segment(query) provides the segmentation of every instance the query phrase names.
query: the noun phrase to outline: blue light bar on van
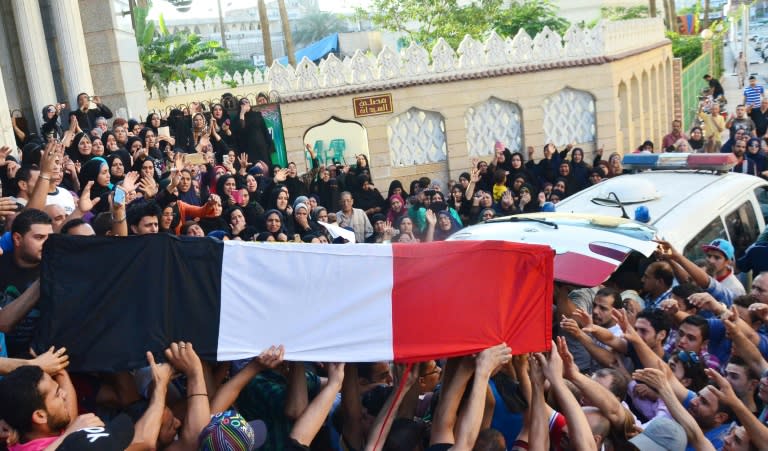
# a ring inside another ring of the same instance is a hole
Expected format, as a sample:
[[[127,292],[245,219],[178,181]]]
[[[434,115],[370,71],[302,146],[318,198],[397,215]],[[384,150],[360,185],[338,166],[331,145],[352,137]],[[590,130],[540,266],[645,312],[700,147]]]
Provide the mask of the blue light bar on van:
[[[644,170],[652,169],[663,170],[703,170],[723,172],[728,171],[735,166],[737,162],[737,158],[731,153],[700,154],[680,153],[662,153],[658,154],[646,153],[640,153],[636,154],[629,154],[624,156],[622,162],[625,169]]]

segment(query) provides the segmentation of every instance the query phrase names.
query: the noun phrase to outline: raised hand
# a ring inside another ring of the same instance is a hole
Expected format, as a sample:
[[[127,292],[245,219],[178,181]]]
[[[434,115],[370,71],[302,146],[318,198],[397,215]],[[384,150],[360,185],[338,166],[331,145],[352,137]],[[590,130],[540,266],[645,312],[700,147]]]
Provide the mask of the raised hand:
[[[567,379],[572,379],[579,373],[579,369],[574,360],[573,356],[569,350],[566,341],[564,337],[557,337],[556,342],[557,352],[562,360],[563,364],[563,377]],[[555,352],[554,348],[551,352]]]
[[[188,376],[198,371],[202,371],[202,364],[199,357],[194,350],[192,343],[183,341],[176,343],[172,343],[165,351],[166,360],[178,371]]]
[[[739,404],[742,402],[735,393],[730,382],[717,371],[709,368],[705,369],[705,373],[714,384],[709,385],[710,390],[716,395],[719,401],[729,406],[734,406]],[[713,386],[717,384],[717,388]]]
[[[666,299],[660,303],[660,308],[666,313],[673,315],[679,311],[679,307],[678,302],[674,299]]]
[[[272,369],[276,368],[283,363],[284,354],[285,350],[283,345],[278,346],[272,346],[266,350],[261,353],[255,360],[264,368]]]
[[[512,349],[504,343],[488,348],[481,352],[476,358],[476,371],[481,374],[490,375],[497,367],[510,361],[512,357]]]
[[[131,171],[126,174],[123,180],[122,185],[123,189],[128,193],[132,192],[136,190],[136,183],[140,177],[138,171]]]
[[[98,197],[92,200],[90,195],[91,189],[95,181],[89,181],[83,189],[79,199],[78,207],[81,212],[86,213],[90,211],[98,204],[102,197]]]
[[[2,167],[6,165],[6,160],[12,149],[8,146],[4,146],[0,147],[0,167]]]
[[[426,212],[426,221],[429,226],[434,226],[437,222],[437,218],[434,212],[433,211],[428,209]]]
[[[167,363],[163,363],[157,364],[152,353],[147,350],[146,357],[151,370],[152,378],[155,387],[166,387],[170,381],[174,371],[172,366]]]
[[[144,194],[148,198],[153,198],[157,194],[158,186],[153,177],[142,176],[140,184],[139,182],[139,187]]]
[[[9,216],[15,214],[17,208],[16,203],[11,197],[2,197],[0,200],[0,216]]]
[[[29,352],[34,358],[30,360],[30,364],[40,367],[45,372],[50,375],[54,375],[65,369],[69,364],[69,358],[66,352],[66,348],[62,347],[57,350],[52,345],[45,353],[38,355],[30,348]]]

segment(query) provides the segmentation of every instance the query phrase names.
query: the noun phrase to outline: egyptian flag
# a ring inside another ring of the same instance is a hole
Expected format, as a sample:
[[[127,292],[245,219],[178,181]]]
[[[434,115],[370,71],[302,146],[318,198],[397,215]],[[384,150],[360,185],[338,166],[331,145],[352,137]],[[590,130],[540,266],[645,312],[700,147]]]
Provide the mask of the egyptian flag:
[[[42,266],[41,320],[32,346],[39,352],[53,345],[67,347],[73,371],[116,371],[146,366],[145,351],[161,352],[171,341],[191,341],[202,359],[224,361],[254,357],[271,345],[284,344],[286,361],[369,361],[392,360],[412,362],[474,353],[503,341],[509,344],[515,353],[539,352],[550,347],[554,252],[546,246],[516,244],[498,241],[465,241],[416,244],[365,244],[343,245],[256,243],[158,235],[126,237],[84,237],[53,235],[45,243]]]

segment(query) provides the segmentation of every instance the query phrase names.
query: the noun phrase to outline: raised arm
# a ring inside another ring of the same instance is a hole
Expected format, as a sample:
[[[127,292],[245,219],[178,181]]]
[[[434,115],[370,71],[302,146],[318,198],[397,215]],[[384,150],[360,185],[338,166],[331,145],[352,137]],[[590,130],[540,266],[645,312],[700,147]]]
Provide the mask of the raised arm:
[[[441,394],[432,424],[430,441],[430,445],[439,444],[451,444],[455,443],[454,429],[456,423],[457,413],[464,392],[469,380],[474,372],[474,366],[471,358],[463,357],[465,358],[451,359],[447,363],[443,381],[444,388]]]
[[[563,376],[579,388],[581,392],[587,396],[593,406],[598,408],[616,430],[622,430],[624,427],[626,414],[624,409],[618,399],[607,389],[602,385],[589,377],[579,372],[578,366],[575,365],[572,354],[571,354],[563,337],[557,337],[557,351],[563,361]]]
[[[544,387],[545,381],[541,366],[536,358],[530,358],[529,361],[530,372],[529,373],[532,386],[528,412],[529,421],[523,427],[527,429],[527,437],[523,437],[528,443],[530,451],[546,451],[550,449],[549,442],[549,415],[552,410],[550,406],[546,404],[544,393]],[[518,437],[521,438],[522,432]]]
[[[165,351],[165,355],[170,364],[187,377],[187,410],[179,440],[173,443],[168,449],[175,451],[193,449],[197,446],[197,439],[203,428],[209,423],[211,415],[208,395],[201,360],[194,350],[192,343],[186,342],[172,343]]]
[[[656,389],[673,418],[682,426],[686,433],[689,445],[699,451],[716,451],[712,444],[706,437],[696,421],[678,399],[663,372],[655,368],[646,368],[641,370],[636,371],[633,376],[636,380]]]
[[[591,319],[587,313],[577,309],[573,314],[574,318],[569,318],[563,317],[560,323],[561,329],[567,332],[576,339],[601,366],[606,367],[613,367],[616,363],[616,357],[614,353],[597,345],[593,339],[582,328],[575,318],[579,318],[582,322],[584,328],[593,325]],[[611,334],[611,343],[619,346],[624,343],[617,337]]]
[[[457,425],[456,430],[455,445],[450,449],[461,450],[472,450],[480,432],[488,386],[488,381],[492,373],[496,368],[510,360],[512,351],[506,344],[503,343],[487,349],[477,355],[475,373],[469,397],[461,416],[461,420]]]
[[[705,372],[710,379],[718,388],[710,385],[710,389],[717,397],[720,402],[731,408],[741,425],[745,427],[751,443],[756,444],[764,444],[768,443],[768,428],[746,406],[736,395],[729,381],[718,372],[711,369],[706,369]]]
[[[555,349],[556,347],[553,341],[551,350],[548,360],[541,352],[534,355],[542,369],[545,376],[550,382],[552,389],[564,416],[567,417],[570,442],[573,449],[580,450],[596,450],[596,445],[587,419],[578,402],[565,383],[563,376],[563,363],[558,352]]]
[[[282,361],[284,350],[282,346],[278,347],[272,346],[255,358],[239,372],[219,388],[210,403],[210,407],[211,413],[215,415],[228,409],[233,405],[243,388],[257,375],[265,369],[269,369],[277,367]]]
[[[399,408],[403,401],[405,394],[409,392],[416,382],[418,378],[420,364],[414,364],[409,372],[400,376],[406,378],[402,391],[398,397],[398,390],[399,384],[396,382],[388,398],[380,410],[370,431],[364,451],[380,451],[383,447],[392,425],[396,417],[395,413]]]
[[[23,319],[27,314],[37,303],[40,297],[40,282],[39,279],[34,282],[17,298],[11,302],[5,307],[0,310],[0,332],[7,333],[14,329],[17,323]]]
[[[344,367],[344,363],[328,363],[328,383],[322,388],[320,392],[312,401],[296,421],[290,433],[290,438],[302,445],[308,446],[322,426],[326,419],[330,411],[337,394],[342,387],[343,379],[345,378]]]
[[[129,450],[145,450],[156,449],[158,436],[162,422],[162,418],[164,411],[168,384],[173,373],[173,368],[168,364],[157,364],[152,353],[147,351],[147,359],[151,369],[153,386],[149,406],[142,416],[136,423],[134,427],[134,437],[128,449]]]

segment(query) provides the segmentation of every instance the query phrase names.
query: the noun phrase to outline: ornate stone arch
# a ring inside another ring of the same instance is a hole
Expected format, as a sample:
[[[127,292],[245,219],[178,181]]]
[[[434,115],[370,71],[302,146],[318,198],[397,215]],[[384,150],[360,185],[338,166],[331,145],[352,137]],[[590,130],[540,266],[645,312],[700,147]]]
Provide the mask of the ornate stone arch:
[[[392,167],[405,167],[415,165],[443,162],[447,159],[447,146],[445,120],[442,114],[413,107],[389,120],[387,127],[387,133]]]
[[[596,136],[596,108],[595,97],[589,92],[566,87],[545,98],[543,105],[544,114],[543,125],[546,142],[552,142],[559,147],[573,142],[582,143],[594,143]]]
[[[468,108],[465,114],[465,127],[467,131],[466,139],[469,155],[478,157],[490,155],[494,152],[494,145],[497,140],[503,142],[506,147],[513,151],[521,151],[524,145],[523,140],[523,128],[522,111],[518,104],[495,97],[491,97],[485,101]]]

